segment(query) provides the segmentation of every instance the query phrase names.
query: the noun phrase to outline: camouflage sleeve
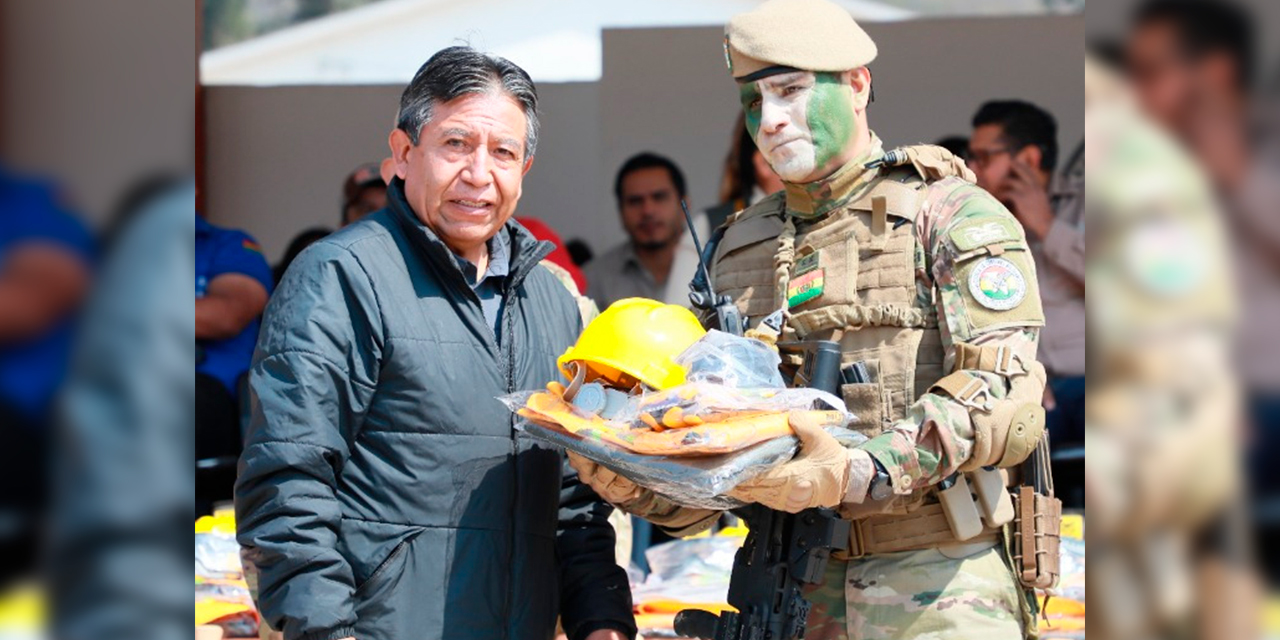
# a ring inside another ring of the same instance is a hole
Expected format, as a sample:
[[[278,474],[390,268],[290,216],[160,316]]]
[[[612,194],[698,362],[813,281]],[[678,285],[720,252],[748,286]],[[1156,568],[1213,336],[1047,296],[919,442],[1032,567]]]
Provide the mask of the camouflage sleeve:
[[[1035,360],[1039,328],[1044,323],[1034,269],[1022,227],[1005,207],[980,188],[954,178],[932,184],[916,224],[921,249],[917,261],[920,296],[936,309],[949,373],[907,409],[906,415],[889,430],[860,446],[887,469],[895,493],[902,494],[937,483],[959,470],[968,470],[989,464],[1013,464],[1012,459],[1023,455],[1008,437],[1009,425],[1039,407],[1044,387],[1043,368]]]

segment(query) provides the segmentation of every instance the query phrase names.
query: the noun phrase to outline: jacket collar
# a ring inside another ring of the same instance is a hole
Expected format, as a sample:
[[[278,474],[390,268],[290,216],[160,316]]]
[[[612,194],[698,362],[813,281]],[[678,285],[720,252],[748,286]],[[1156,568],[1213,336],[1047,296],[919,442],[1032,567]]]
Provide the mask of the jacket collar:
[[[413,243],[433,265],[445,272],[457,277],[465,286],[466,281],[453,253],[434,231],[420,220],[407,201],[404,195],[404,181],[396,176],[389,186],[387,196],[389,210]],[[518,286],[533,268],[555,248],[552,243],[538,240],[529,232],[516,222],[514,214],[497,233],[506,235],[508,241],[510,286]]]
[[[866,162],[883,154],[881,140],[872,132],[871,137],[871,144],[865,152],[838,169],[829,176],[820,180],[801,184],[785,182],[786,208],[789,213],[800,218],[815,218],[823,216],[843,206],[862,191],[863,187],[879,174],[878,169],[869,169],[865,167]]]

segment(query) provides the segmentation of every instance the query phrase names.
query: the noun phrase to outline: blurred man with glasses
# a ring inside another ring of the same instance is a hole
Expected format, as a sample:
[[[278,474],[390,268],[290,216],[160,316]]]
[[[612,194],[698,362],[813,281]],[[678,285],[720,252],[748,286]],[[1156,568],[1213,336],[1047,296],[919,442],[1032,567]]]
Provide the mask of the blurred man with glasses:
[[[1048,369],[1049,379],[1045,400],[1052,443],[1083,443],[1086,334],[1084,272],[1083,165],[1081,148],[1072,154],[1065,170],[1055,176],[1057,164],[1057,126],[1052,114],[1026,101],[1004,100],[984,103],[972,119],[973,130],[968,144],[967,163],[977,177],[977,183],[1004,203],[1024,227],[1035,259],[1046,323],[1040,334],[1039,359]]]

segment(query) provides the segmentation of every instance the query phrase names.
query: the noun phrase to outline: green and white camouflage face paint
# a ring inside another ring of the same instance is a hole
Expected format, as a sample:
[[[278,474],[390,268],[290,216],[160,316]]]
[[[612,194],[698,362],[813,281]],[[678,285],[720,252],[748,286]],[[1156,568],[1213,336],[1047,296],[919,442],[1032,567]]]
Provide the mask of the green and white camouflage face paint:
[[[798,71],[769,77],[740,86],[740,95],[749,132],[764,157],[783,180],[794,183],[801,183],[819,179],[838,168],[856,133],[856,122],[852,107],[854,94],[851,86],[841,80],[840,74]]]

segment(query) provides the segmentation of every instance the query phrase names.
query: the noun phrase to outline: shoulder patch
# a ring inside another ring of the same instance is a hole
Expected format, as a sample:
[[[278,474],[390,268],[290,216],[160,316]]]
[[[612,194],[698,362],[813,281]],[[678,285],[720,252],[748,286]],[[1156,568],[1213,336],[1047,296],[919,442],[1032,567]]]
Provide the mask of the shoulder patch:
[[[989,309],[1003,311],[1013,309],[1021,304],[1027,293],[1026,277],[1014,263],[1004,257],[989,257],[981,260],[969,270],[968,281],[969,292],[980,305]]]
[[[951,241],[959,251],[963,252],[996,243],[1021,240],[1021,235],[1015,221],[1004,217],[984,216],[968,220],[962,220],[956,223],[949,233]]]

